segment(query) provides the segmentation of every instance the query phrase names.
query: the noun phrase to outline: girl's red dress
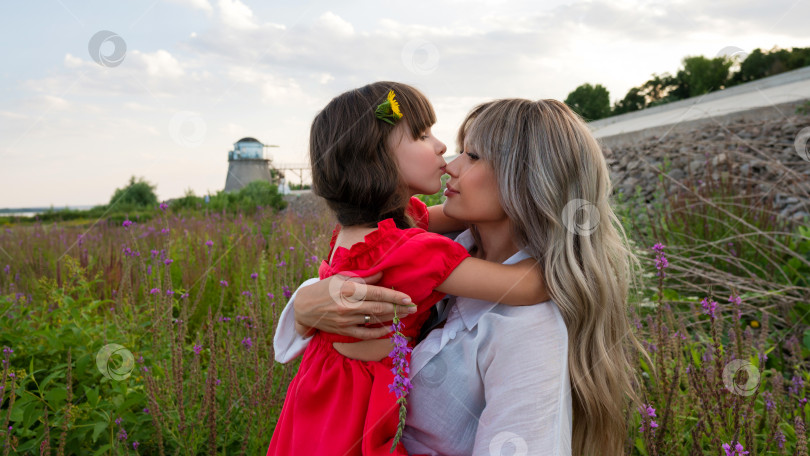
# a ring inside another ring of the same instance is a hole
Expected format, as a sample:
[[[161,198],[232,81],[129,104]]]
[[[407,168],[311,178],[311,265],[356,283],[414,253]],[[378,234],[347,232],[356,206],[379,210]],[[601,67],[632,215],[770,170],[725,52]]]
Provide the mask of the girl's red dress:
[[[317,331],[308,345],[297,373],[289,386],[283,407],[266,455],[297,455],[374,456],[408,455],[402,443],[398,443],[394,453],[390,452],[398,424],[399,405],[389,387],[394,378],[392,357],[378,362],[365,362],[344,357],[332,347],[332,342],[357,342],[361,339]],[[340,272],[350,271],[362,277],[383,271],[383,277],[377,285],[396,289],[409,295],[418,308],[417,313],[401,318],[404,336],[413,338],[408,344],[413,347],[421,326],[428,319],[430,307],[441,299],[442,293],[434,291],[469,254],[462,246],[443,236],[425,232],[422,228],[398,229],[391,218],[378,222],[378,229],[365,236],[364,242],[357,243],[349,249],[338,247],[330,264],[324,261],[319,268],[319,277],[323,279]],[[422,202],[412,202],[408,212],[420,226],[427,227],[427,210]],[[332,249],[337,234],[338,228],[332,237]]]

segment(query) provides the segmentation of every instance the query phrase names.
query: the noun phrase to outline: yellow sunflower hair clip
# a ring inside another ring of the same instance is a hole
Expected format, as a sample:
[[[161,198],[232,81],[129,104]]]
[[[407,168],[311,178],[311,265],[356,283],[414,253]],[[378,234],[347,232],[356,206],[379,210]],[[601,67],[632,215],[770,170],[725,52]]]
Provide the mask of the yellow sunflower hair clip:
[[[376,117],[394,126],[396,122],[403,117],[399,107],[399,104],[396,100],[394,91],[390,90],[387,96],[387,100],[377,106],[375,113]]]

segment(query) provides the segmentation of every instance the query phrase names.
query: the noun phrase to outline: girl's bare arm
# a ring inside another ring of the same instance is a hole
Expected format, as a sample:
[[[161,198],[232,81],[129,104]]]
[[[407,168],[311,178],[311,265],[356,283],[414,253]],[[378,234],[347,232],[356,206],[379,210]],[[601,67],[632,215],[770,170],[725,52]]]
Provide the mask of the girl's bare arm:
[[[546,301],[550,299],[540,267],[534,259],[530,258],[511,265],[505,265],[470,257],[462,261],[436,290],[448,294],[517,306],[530,305]]]

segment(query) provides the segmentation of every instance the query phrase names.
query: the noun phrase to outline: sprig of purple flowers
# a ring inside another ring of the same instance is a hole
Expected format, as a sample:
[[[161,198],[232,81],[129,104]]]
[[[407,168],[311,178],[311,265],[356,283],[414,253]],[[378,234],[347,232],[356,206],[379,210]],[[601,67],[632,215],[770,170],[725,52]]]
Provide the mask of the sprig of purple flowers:
[[[401,438],[404,429],[407,411],[406,407],[407,401],[405,397],[412,388],[412,385],[408,377],[409,367],[407,356],[412,350],[408,345],[408,341],[401,332],[402,328],[402,324],[397,314],[395,308],[395,313],[391,328],[393,332],[391,339],[394,344],[394,349],[390,352],[389,357],[393,359],[394,366],[391,370],[394,375],[394,382],[389,385],[389,391],[394,393],[397,398],[397,402],[400,406],[399,413],[399,422],[396,434],[391,449],[392,454]]]
[[[656,269],[658,270],[657,275],[663,278],[665,275],[664,269],[668,267],[669,265],[668,261],[664,254],[664,246],[660,243],[656,243],[652,248],[656,253],[656,257],[655,261]]]

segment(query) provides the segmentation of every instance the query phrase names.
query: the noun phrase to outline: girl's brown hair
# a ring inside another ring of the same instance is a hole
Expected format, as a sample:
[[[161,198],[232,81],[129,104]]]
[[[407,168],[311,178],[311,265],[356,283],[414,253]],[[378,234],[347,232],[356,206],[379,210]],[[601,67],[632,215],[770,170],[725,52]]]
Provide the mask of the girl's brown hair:
[[[405,128],[404,132],[416,139],[437,120],[429,100],[416,88],[401,83],[382,81],[346,92],[334,98],[316,116],[312,124],[310,136],[310,155],[312,174],[313,192],[325,199],[330,209],[334,211],[339,223],[344,226],[375,226],[381,220],[392,218],[399,228],[413,227],[412,221],[405,213],[409,198],[407,185],[402,181],[396,159],[393,154],[392,134],[398,128]],[[376,107],[385,101],[390,90],[394,91],[403,117],[394,126],[375,117]]]

